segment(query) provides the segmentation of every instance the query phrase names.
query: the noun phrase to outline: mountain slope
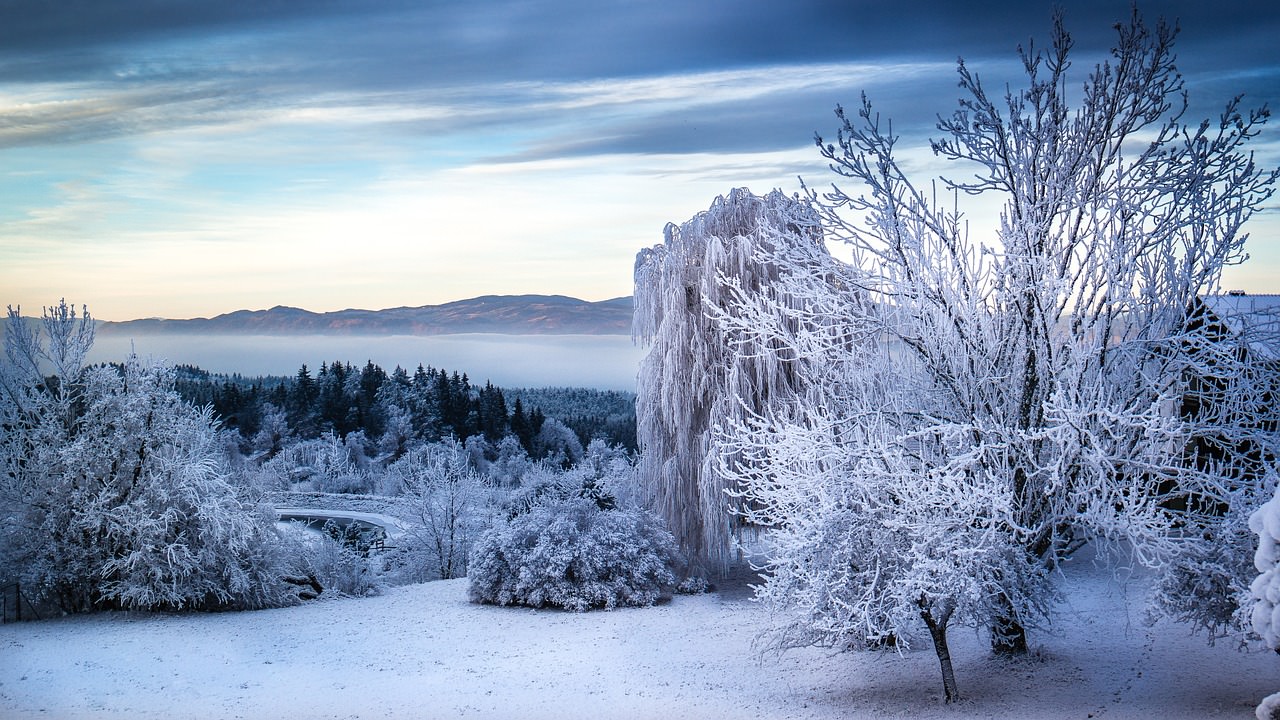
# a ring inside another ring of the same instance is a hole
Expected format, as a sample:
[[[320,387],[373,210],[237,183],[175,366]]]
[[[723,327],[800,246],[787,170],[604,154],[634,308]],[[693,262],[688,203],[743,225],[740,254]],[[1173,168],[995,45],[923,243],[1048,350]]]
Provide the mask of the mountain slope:
[[[434,335],[468,333],[535,335],[575,334],[602,335],[624,335],[630,333],[632,305],[630,296],[595,303],[568,297],[539,295],[497,296],[490,295],[438,305],[371,310],[351,309],[322,313],[281,306],[265,310],[241,310],[213,317],[184,320],[152,319],[101,323],[98,330],[105,334],[242,334],[267,335]]]

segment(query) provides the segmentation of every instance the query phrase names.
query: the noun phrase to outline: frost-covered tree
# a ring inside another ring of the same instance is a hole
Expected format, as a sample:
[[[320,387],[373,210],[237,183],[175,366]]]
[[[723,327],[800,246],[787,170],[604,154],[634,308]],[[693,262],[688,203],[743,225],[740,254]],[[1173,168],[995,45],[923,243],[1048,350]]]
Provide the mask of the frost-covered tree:
[[[424,565],[428,576],[434,579],[447,579],[465,576],[467,569],[467,558],[474,540],[489,523],[490,485],[472,468],[467,449],[453,438],[441,442],[414,448],[390,466],[387,472],[404,490],[397,508],[406,529],[405,542],[412,546],[409,553],[417,557],[412,561]]]
[[[534,439],[534,445],[539,457],[553,459],[566,465],[571,465],[579,461],[583,454],[582,444],[575,432],[562,422],[554,418],[546,418]]]
[[[513,487],[519,485],[525,475],[532,468],[533,463],[528,456],[519,438],[513,434],[505,437],[497,444],[496,453],[497,457],[488,467],[487,474],[491,481],[500,487]]]
[[[1190,507],[1198,512],[1188,519],[1187,543],[1163,577],[1155,597],[1155,613],[1169,615],[1207,633],[1210,643],[1223,636],[1249,634],[1249,619],[1241,604],[1254,577],[1254,534],[1250,528],[1250,514],[1272,495],[1280,432],[1280,415],[1274,410],[1280,387],[1280,309],[1266,300],[1238,294],[1202,297],[1190,313],[1188,341],[1195,348],[1216,348],[1191,378],[1179,412],[1199,426],[1186,450],[1188,462],[1205,469],[1218,468],[1226,474],[1225,495],[1205,497],[1175,492],[1170,504],[1176,508]]]
[[[371,483],[368,472],[361,466],[366,457],[361,443],[363,435],[349,434],[346,442],[331,431],[327,431],[315,440],[307,443],[312,446],[314,455],[312,482],[317,491],[333,493],[360,493],[370,490]]]
[[[596,492],[606,495],[619,507],[643,507],[643,497],[638,482],[635,460],[620,447],[611,445],[598,437],[590,442],[577,469],[583,476],[583,482]]]
[[[411,414],[404,407],[390,406],[383,410],[385,419],[384,423],[385,429],[379,440],[378,449],[380,456],[393,462],[402,457],[409,448],[414,436]]]
[[[209,408],[197,409],[183,402],[173,389],[173,373],[166,367],[144,365],[133,357],[122,366],[82,367],[93,338],[91,318],[61,303],[43,314],[42,333],[22,321],[17,310],[9,308],[0,403],[4,429],[0,452],[0,514],[4,516],[0,570],[30,594],[70,612],[109,607],[181,609],[266,606],[283,602],[272,514],[239,494],[223,461],[220,439]]]
[[[896,139],[865,100],[852,117],[837,109],[841,125],[834,143],[817,142],[836,174],[861,186],[856,193],[838,187],[808,196],[830,237],[848,245],[853,263],[816,262],[814,253],[774,252],[782,300],[735,289],[735,330],[780,342],[779,357],[803,359],[794,365],[804,392],[781,410],[719,421],[723,472],[741,487],[749,518],[774,528],[763,599],[792,614],[779,643],[876,644],[888,634],[900,641],[911,612],[932,632],[958,619],[990,629],[996,651],[1025,651],[1025,627],[1046,610],[1052,594],[1046,575],[1083,542],[1093,542],[1161,570],[1197,540],[1186,528],[1202,526],[1247,483],[1259,482],[1236,452],[1195,458],[1187,452],[1195,438],[1268,440],[1259,431],[1257,398],[1234,343],[1195,330],[1187,315],[1201,295],[1216,292],[1222,267],[1244,260],[1242,226],[1270,195],[1277,173],[1258,169],[1244,146],[1261,130],[1267,111],[1242,112],[1234,99],[1216,121],[1187,126],[1181,120],[1186,101],[1172,50],[1175,31],[1163,23],[1149,30],[1136,12],[1119,30],[1112,58],[1075,82],[1068,59],[1072,43],[1058,18],[1050,47],[1020,52],[1027,85],[993,97],[962,61],[957,69],[964,96],[956,113],[939,119],[935,154],[965,164],[970,180],[918,186],[905,174],[894,153]],[[972,237],[960,198],[994,194],[1004,202],[996,227]],[[1186,395],[1212,387],[1212,412],[1180,413]]]
[[[264,403],[262,410],[262,416],[259,430],[254,435],[252,442],[252,447],[257,454],[266,460],[272,459],[283,450],[286,442],[291,434],[286,413],[276,406],[270,403]]]
[[[732,313],[727,289],[731,284],[768,299],[778,270],[760,254],[779,242],[796,242],[822,248],[816,218],[795,200],[777,191],[761,197],[737,188],[686,223],[666,226],[663,243],[640,252],[635,263],[634,340],[649,347],[639,371],[637,398],[637,438],[642,454],[641,476],[651,496],[651,504],[666,521],[695,573],[724,572],[733,558],[733,520],[726,491],[733,482],[716,471],[708,456],[713,423],[745,417],[798,392],[789,361],[775,353],[770,339],[751,334],[732,335],[724,329],[723,313]]]

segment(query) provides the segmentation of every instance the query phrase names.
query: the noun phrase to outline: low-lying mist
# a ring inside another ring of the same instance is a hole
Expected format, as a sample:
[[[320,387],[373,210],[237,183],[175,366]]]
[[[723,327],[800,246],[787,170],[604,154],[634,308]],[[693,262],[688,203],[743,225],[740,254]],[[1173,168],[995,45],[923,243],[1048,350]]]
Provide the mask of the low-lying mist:
[[[503,387],[575,386],[607,390],[634,391],[639,361],[644,352],[625,335],[521,335],[469,334],[426,336],[320,336],[140,335],[132,338],[99,334],[88,359],[92,362],[119,362],[135,351],[139,357],[193,365],[212,372],[250,376],[295,374],[304,362],[314,377],[321,364],[339,361],[361,366],[370,360],[389,372],[398,365],[412,373],[418,364],[467,373],[473,384],[489,381]]]

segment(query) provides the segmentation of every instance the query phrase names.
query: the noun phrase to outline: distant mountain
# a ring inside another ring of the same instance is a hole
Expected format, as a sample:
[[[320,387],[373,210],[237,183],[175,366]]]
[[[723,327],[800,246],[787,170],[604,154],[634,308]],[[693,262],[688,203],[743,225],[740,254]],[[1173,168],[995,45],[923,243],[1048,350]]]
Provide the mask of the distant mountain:
[[[300,335],[431,335],[473,333],[536,335],[576,334],[599,335],[625,335],[631,333],[632,297],[624,297],[598,302],[590,302],[563,296],[521,295],[517,296],[485,296],[438,305],[372,310],[352,309],[322,313],[281,306],[256,311],[242,310],[213,317],[182,320],[150,319],[100,323],[98,332],[113,335],[178,334]]]

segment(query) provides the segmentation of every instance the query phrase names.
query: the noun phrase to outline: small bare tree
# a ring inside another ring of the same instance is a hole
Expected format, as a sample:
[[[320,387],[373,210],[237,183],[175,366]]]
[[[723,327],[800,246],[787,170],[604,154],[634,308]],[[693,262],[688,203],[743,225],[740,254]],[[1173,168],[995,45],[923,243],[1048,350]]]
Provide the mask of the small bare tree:
[[[470,465],[466,449],[455,440],[450,440],[414,448],[390,466],[388,471],[404,489],[398,505],[398,516],[404,521],[405,541],[411,544],[410,553],[417,551],[428,566],[429,576],[440,580],[466,576],[468,555],[475,538],[488,525],[489,489],[485,481]]]

